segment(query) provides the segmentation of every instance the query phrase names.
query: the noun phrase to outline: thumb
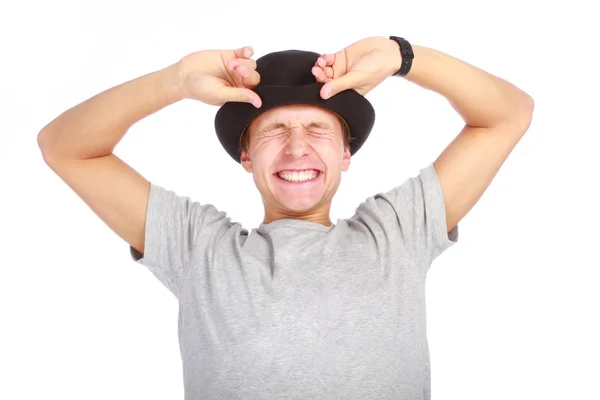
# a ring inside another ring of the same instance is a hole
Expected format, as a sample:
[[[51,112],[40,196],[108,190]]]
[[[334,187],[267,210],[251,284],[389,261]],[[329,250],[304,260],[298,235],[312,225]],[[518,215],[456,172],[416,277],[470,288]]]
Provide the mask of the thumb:
[[[262,105],[262,101],[256,92],[246,88],[231,87],[223,86],[216,94],[217,99],[222,103],[229,102],[245,102],[250,103],[256,107],[256,108],[260,108]]]
[[[322,98],[327,99],[345,90],[350,89],[354,89],[362,85],[363,77],[359,71],[351,71],[337,78],[331,80],[324,85],[321,89],[320,93]]]

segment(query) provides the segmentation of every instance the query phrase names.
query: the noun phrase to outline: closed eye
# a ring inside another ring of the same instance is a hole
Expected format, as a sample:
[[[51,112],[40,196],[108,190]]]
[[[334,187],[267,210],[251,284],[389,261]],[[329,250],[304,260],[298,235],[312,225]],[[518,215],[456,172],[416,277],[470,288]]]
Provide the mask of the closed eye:
[[[319,135],[328,135],[332,133],[332,131],[328,130],[311,129],[309,132]]]
[[[289,131],[288,130],[280,128],[281,129],[277,129],[265,130],[261,131],[262,136],[269,137],[277,136],[280,135],[285,134]]]

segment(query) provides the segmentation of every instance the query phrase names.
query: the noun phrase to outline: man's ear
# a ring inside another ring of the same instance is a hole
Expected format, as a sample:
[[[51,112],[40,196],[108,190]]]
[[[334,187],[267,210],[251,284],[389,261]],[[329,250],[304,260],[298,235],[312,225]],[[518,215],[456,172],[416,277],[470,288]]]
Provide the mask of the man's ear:
[[[246,171],[246,172],[251,173],[252,171],[252,163],[249,154],[247,150],[242,150],[240,160],[243,167]]]
[[[346,149],[343,156],[342,163],[342,171],[345,172],[349,169],[351,161],[351,153],[349,148],[346,148]]]

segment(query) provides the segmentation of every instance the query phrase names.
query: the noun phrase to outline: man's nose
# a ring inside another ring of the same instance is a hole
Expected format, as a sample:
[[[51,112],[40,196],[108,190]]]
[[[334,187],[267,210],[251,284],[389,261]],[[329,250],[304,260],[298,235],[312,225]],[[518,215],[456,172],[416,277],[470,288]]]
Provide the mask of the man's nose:
[[[310,153],[311,150],[305,130],[301,127],[295,127],[290,130],[288,135],[286,139],[285,152],[287,156],[301,157],[305,155]]]

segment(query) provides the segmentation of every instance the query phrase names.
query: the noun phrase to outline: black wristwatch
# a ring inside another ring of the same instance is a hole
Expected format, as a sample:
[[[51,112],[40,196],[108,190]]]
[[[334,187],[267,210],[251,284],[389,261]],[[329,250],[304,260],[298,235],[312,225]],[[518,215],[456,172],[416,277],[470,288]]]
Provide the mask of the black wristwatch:
[[[414,55],[411,44],[405,39],[400,37],[393,36],[388,37],[397,42],[400,48],[402,60],[401,68],[393,75],[401,77],[406,76],[410,70],[412,65],[412,60],[414,59]]]

